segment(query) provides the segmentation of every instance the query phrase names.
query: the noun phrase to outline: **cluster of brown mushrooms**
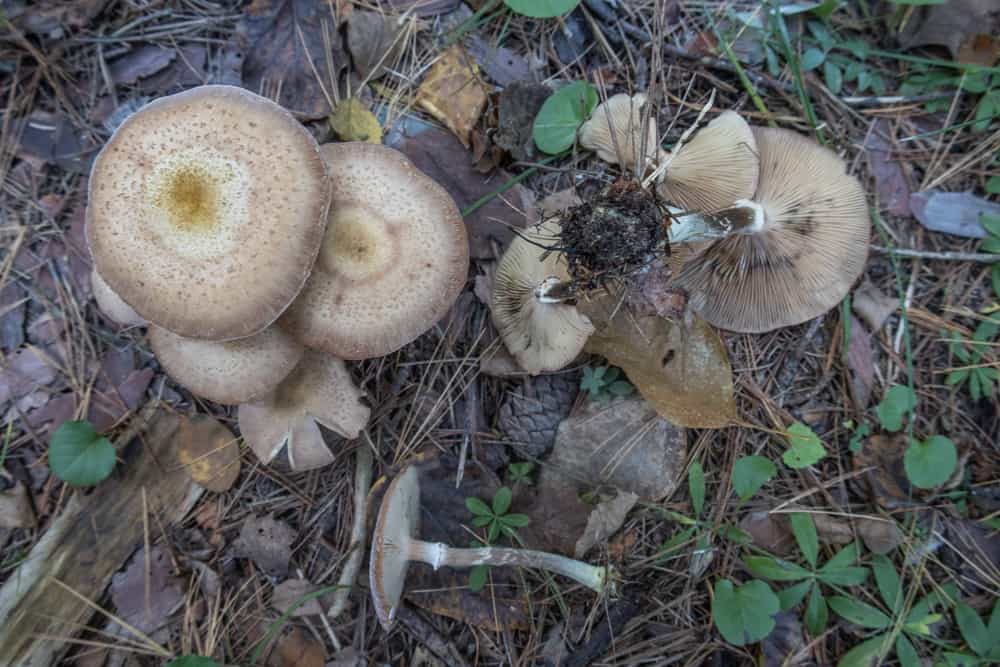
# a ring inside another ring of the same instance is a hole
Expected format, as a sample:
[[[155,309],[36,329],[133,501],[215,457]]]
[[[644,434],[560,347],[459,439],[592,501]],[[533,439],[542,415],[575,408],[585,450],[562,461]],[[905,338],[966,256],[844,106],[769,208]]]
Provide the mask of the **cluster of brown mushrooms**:
[[[357,438],[371,414],[343,361],[379,357],[399,349],[433,326],[447,312],[466,282],[469,260],[465,227],[457,207],[445,191],[392,148],[362,143],[318,144],[309,132],[281,107],[242,88],[206,85],[152,102],[123,122],[96,159],[92,170],[85,232],[94,260],[93,289],[100,308],[112,319],[127,325],[149,325],[151,347],[169,375],[197,396],[226,405],[237,405],[242,436],[265,464],[284,448],[293,470],[306,470],[329,464],[334,458],[319,429],[321,425],[346,438]]]
[[[758,333],[798,324],[823,314],[841,300],[861,273],[867,257],[870,227],[864,189],[836,153],[793,131],[751,126],[735,112],[726,111],[680,139],[672,154],[660,149],[655,121],[644,109],[646,96],[617,94],[599,105],[579,133],[580,144],[607,161],[632,170],[638,179],[648,178],[654,184],[669,217],[670,274],[666,286],[686,294],[690,308],[706,321],[723,330]],[[507,347],[523,370],[533,374],[561,369],[577,357],[595,330],[588,313],[588,297],[573,286],[565,255],[560,250],[560,220],[550,218],[513,241],[498,264],[492,298],[492,316]]]

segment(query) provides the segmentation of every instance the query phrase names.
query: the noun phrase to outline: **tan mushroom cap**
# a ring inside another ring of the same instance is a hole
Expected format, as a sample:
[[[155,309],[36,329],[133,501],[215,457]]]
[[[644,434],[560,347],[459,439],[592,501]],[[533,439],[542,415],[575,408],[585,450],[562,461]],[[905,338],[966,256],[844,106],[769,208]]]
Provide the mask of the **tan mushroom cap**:
[[[449,310],[465,284],[469,263],[469,250],[464,222],[453,200],[443,188],[420,171],[400,152],[382,145],[354,142],[322,145],[321,152],[327,164],[333,186],[333,203],[330,209],[329,224],[316,265],[305,288],[282,319],[281,325],[310,347],[347,359],[365,359],[385,355],[401,348],[431,328]]]
[[[386,631],[391,629],[403,594],[409,563],[408,544],[411,538],[416,538],[419,528],[420,515],[419,510],[420,487],[417,469],[411,465],[391,482],[383,498],[373,534],[370,561],[369,575],[372,598],[378,619]]]
[[[742,332],[763,332],[804,322],[829,310],[842,299],[864,268],[868,253],[870,222],[864,189],[856,178],[846,173],[846,165],[834,152],[795,132],[772,128],[754,128],[761,164],[760,182],[754,200],[765,209],[764,230],[752,235],[733,235],[710,244],[688,260],[674,282],[690,293],[690,305],[707,320],[720,328]]]
[[[98,273],[96,269],[92,269],[91,276],[91,286],[93,295],[100,310],[108,317],[119,324],[126,326],[143,326],[147,324],[146,320],[140,316],[111,289]]]
[[[566,282],[570,277],[564,257],[560,252],[546,252],[545,248],[558,244],[562,228],[555,221],[547,221],[525,231],[522,237],[515,238],[505,252],[497,267],[491,305],[492,319],[508,349],[523,369],[531,374],[559,370],[574,360],[581,352],[594,327],[589,318],[578,311],[575,305],[564,302],[546,302],[540,291],[544,286]]]
[[[325,443],[318,425],[322,425],[348,439],[356,438],[367,423],[371,410],[359,401],[364,394],[354,383],[343,361],[319,351],[307,350],[297,366],[274,390],[255,402],[241,404],[238,413],[239,424],[243,437],[263,463],[269,463],[287,443],[288,457],[292,469],[298,471],[321,467],[332,463],[335,457]]]
[[[656,162],[659,156],[666,153],[659,148],[657,127],[655,116],[650,116],[646,129],[646,138],[643,142],[643,109],[648,97],[644,94],[629,95],[621,93],[613,96],[597,106],[589,119],[580,127],[579,138],[581,146],[590,150],[594,150],[601,159],[612,164],[619,164],[638,172],[635,167],[643,153],[649,163]]]
[[[753,131],[747,122],[738,114],[732,111],[725,111],[695,133],[689,141],[676,150],[667,167],[658,189],[660,195],[690,210],[713,212],[730,207],[739,200],[751,198],[757,187],[759,175],[758,153]]]
[[[326,226],[330,187],[316,141],[288,112],[272,102],[238,87],[212,85],[199,87],[149,103],[122,124],[98,156],[90,173],[86,231],[98,273],[122,299],[150,322],[186,337],[225,340],[250,336],[271,324],[295,297],[308,277]]]
[[[233,341],[209,341],[185,338],[159,327],[152,327],[149,334],[151,346],[158,360],[172,378],[198,396],[225,405],[234,405],[252,400],[274,389],[296,367],[304,352],[303,346],[290,335],[276,327],[272,326],[255,335]]]

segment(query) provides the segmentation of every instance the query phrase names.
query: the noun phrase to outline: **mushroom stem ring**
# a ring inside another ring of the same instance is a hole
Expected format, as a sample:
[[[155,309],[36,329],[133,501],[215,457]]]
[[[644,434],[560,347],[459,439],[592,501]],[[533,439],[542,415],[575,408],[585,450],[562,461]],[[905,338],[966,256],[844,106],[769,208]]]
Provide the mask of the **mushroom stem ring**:
[[[408,559],[429,564],[436,570],[443,566],[455,568],[469,568],[479,565],[502,566],[519,566],[547,570],[567,577],[599,593],[608,588],[608,592],[615,595],[615,583],[612,569],[606,567],[593,565],[555,554],[533,550],[497,547],[467,548],[454,548],[441,543],[411,540],[408,546]]]

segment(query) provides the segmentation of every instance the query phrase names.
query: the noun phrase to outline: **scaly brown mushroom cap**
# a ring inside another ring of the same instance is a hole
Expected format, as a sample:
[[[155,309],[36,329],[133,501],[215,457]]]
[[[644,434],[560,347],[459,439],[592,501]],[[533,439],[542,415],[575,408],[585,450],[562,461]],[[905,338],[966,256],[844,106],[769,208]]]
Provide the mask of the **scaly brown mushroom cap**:
[[[754,234],[731,236],[712,243],[689,257],[674,283],[690,292],[690,305],[714,326],[734,331],[759,333],[797,324],[824,313],[842,299],[864,268],[868,252],[870,223],[864,189],[856,178],[846,173],[846,165],[835,153],[798,133],[776,128],[754,128],[761,166],[760,183],[753,199],[765,209],[764,230]]]
[[[599,158],[612,164],[620,164],[638,173],[644,172],[646,166],[657,161],[665,152],[659,149],[656,117],[651,115],[647,123],[646,138],[643,142],[643,108],[647,100],[646,94],[629,95],[621,93],[613,96],[595,108],[590,118],[580,127],[579,136],[581,146],[596,152]],[[645,153],[647,165],[635,169],[640,156]]]
[[[672,159],[668,158],[668,165],[658,188],[660,195],[691,211],[712,212],[730,207],[739,200],[751,198],[757,187],[759,174],[757,148],[752,129],[740,115],[732,111],[725,111],[695,133],[688,142],[676,149]]]
[[[387,632],[392,627],[402,596],[410,560],[407,550],[409,540],[418,534],[420,517],[419,508],[420,489],[417,469],[411,465],[391,482],[383,498],[372,539],[369,573],[371,593],[378,619]]]
[[[120,126],[94,162],[89,182],[86,234],[98,272],[111,288],[141,316],[155,324],[189,338],[227,340],[250,336],[271,324],[297,295],[309,274],[325,230],[331,189],[314,139],[286,110],[264,98],[234,86],[203,86],[157,100],[143,107]]]
[[[335,457],[325,443],[318,425],[321,424],[348,439],[356,438],[367,423],[371,410],[360,401],[364,393],[356,387],[343,361],[322,352],[307,350],[294,370],[271,392],[255,402],[241,404],[238,413],[239,424],[242,435],[263,463],[269,463],[284,445],[288,445],[288,459],[293,470],[300,471],[321,467],[333,462]]]
[[[557,243],[561,233],[560,225],[553,221],[547,221],[526,231],[512,241],[497,267],[491,303],[492,318],[508,349],[523,369],[532,374],[561,369],[579,355],[594,328],[589,318],[579,312],[575,305],[547,298],[544,293],[548,287],[564,283],[570,279],[565,260],[560,252],[544,250]]]
[[[91,286],[93,295],[101,312],[112,320],[124,326],[143,326],[147,324],[146,320],[140,316],[112,290],[97,272],[96,268],[91,271]]]
[[[329,169],[334,191],[327,232],[312,277],[280,323],[306,345],[345,359],[366,359],[392,353],[421,335],[445,315],[463,288],[470,263],[465,224],[453,200],[442,187],[417,169],[401,152],[381,145],[355,142],[323,145],[320,149]]]
[[[185,338],[159,327],[152,327],[149,335],[151,346],[158,360],[172,378],[198,396],[225,405],[235,405],[253,400],[275,388],[296,367],[304,352],[303,346],[286,332],[272,326],[255,335],[233,341],[209,341]]]

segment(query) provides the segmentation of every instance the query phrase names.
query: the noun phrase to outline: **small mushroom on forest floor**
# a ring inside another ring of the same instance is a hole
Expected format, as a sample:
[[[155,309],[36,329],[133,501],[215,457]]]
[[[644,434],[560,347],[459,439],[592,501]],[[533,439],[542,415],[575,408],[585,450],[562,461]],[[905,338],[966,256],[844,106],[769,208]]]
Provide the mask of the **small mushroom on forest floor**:
[[[732,111],[725,111],[694,133],[690,139],[675,149],[662,163],[666,165],[658,189],[661,196],[689,210],[707,212],[713,212],[730,207],[737,201],[751,198],[757,187],[759,175],[758,151],[752,129],[740,115]]]
[[[333,186],[333,201],[329,215],[329,224],[313,274],[303,290],[282,319],[280,324],[306,345],[345,359],[367,359],[393,353],[428,330],[447,313],[465,284],[469,263],[469,250],[464,221],[453,200],[442,187],[417,169],[400,151],[380,145],[356,142],[321,146]]]
[[[558,243],[562,228],[553,221],[547,221],[526,231],[512,241],[498,264],[495,276],[491,306],[492,317],[508,349],[523,369],[532,374],[561,369],[579,355],[594,328],[589,319],[577,310],[570,289],[570,275],[565,261],[560,252],[546,249]]]
[[[291,114],[270,100],[233,86],[205,85],[153,101],[128,118],[114,133],[94,162],[89,181],[86,234],[96,268],[110,288],[146,320],[186,337],[219,340],[237,339],[257,333],[273,322],[298,294],[310,272],[327,223],[331,187],[315,139]]]
[[[411,560],[426,563],[437,569],[441,567],[466,568],[478,565],[507,566],[512,565],[546,570],[568,577],[597,592],[617,593],[616,575],[610,567],[596,566],[555,554],[531,550],[495,547],[471,548],[453,548],[441,543],[426,542],[419,539],[419,515],[420,487],[417,467],[411,465],[394,479],[386,491],[381,505],[373,535],[369,569],[370,587],[375,610],[383,627],[387,630],[392,627],[404,590],[406,574]]]
[[[239,427],[244,438],[263,463],[269,463],[287,443],[288,462],[293,470],[300,471],[321,467],[332,463],[335,458],[323,438],[319,424],[348,439],[355,439],[367,424],[371,410],[360,401],[364,393],[354,383],[343,361],[319,351],[307,350],[297,366],[274,390],[254,402],[241,404],[238,411]]]
[[[731,235],[693,251],[673,283],[689,293],[691,307],[713,325],[732,331],[758,333],[801,323],[825,312],[842,299],[864,268],[868,252],[870,222],[864,189],[857,178],[848,174],[844,161],[832,151],[795,132],[773,128],[754,128],[761,166],[759,184],[752,200],[763,212],[763,224],[757,232]]]
[[[650,165],[656,163],[661,156],[666,157],[666,152],[659,149],[656,116],[651,114],[645,120],[645,139],[643,134],[644,118],[644,108],[648,99],[645,94],[628,95],[621,92],[609,98],[594,109],[590,119],[583,123],[579,132],[580,143],[584,148],[595,151],[599,158],[612,164],[620,164],[638,174],[642,175]],[[637,167],[641,160],[643,166]]]
[[[91,270],[91,286],[93,295],[101,312],[109,318],[119,324],[125,326],[143,326],[147,324],[146,320],[139,315],[113,291],[109,285],[101,278],[96,269]]]
[[[303,356],[304,347],[290,335],[274,325],[255,335],[231,341],[212,341],[184,338],[165,329],[153,326],[149,334],[151,347],[158,360],[170,376],[197,396],[225,405],[235,405],[253,400],[273,389],[293,370]]]

